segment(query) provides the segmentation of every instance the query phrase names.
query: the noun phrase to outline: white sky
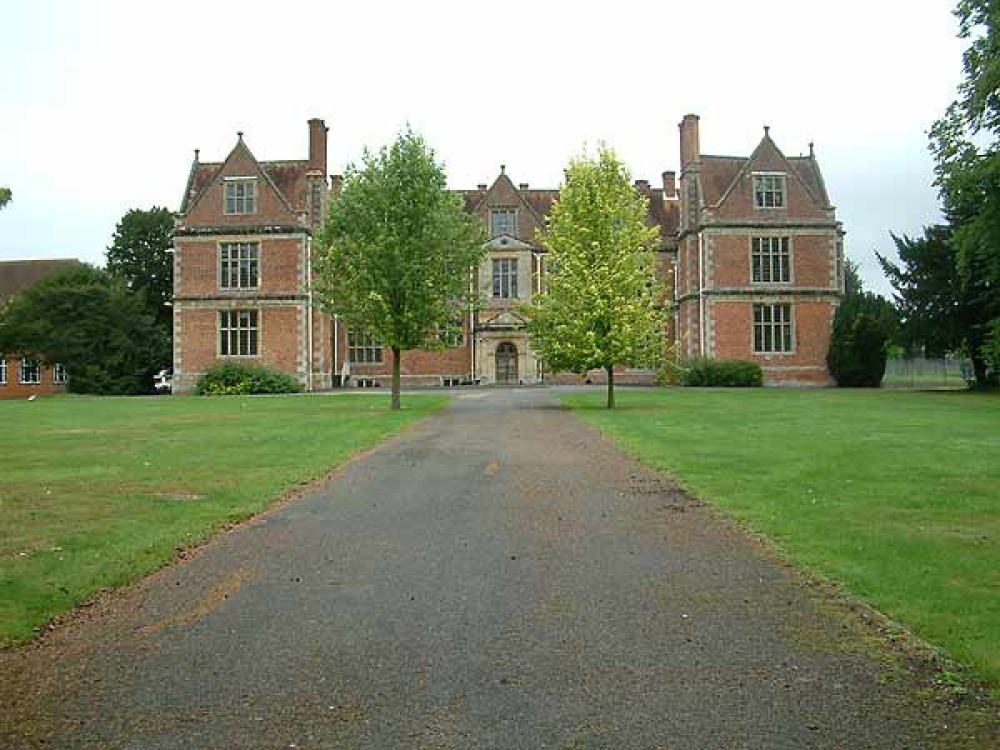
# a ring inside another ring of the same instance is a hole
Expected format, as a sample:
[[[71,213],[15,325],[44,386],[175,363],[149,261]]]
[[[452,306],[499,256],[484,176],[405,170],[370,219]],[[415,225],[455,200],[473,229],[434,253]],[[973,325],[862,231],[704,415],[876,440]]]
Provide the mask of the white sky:
[[[716,0],[599,3],[507,0],[501,3],[375,0],[352,2],[174,0],[170,2],[35,0],[5,4],[0,29],[0,184],[13,188],[14,200],[0,214],[0,259],[74,257],[100,265],[117,221],[129,208],[178,207],[195,147],[205,162],[224,159],[240,130],[259,159],[307,158],[307,118],[321,116],[328,124],[331,173],[388,141],[408,122],[426,137],[445,163],[452,188],[493,181],[502,162],[513,181],[556,188],[569,157],[602,140],[615,147],[637,177],[659,184],[661,171],[679,168],[677,123],[687,111],[700,114],[703,153],[749,155],[769,123],[775,143],[789,156],[807,152],[813,139],[829,192],[847,232],[847,254],[861,264],[868,285],[887,294],[873,251],[892,252],[890,232],[914,234],[940,219],[926,132],[952,99],[961,76],[961,52],[952,0],[775,0],[764,3]]]

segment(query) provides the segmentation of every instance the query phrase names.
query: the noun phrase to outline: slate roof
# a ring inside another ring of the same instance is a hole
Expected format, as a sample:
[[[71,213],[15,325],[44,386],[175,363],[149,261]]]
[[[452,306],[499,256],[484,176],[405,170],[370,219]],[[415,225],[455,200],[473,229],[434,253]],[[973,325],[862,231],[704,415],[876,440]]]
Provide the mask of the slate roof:
[[[0,261],[0,304],[5,303],[54,272],[61,269],[81,265],[77,259],[38,259],[32,260]]]

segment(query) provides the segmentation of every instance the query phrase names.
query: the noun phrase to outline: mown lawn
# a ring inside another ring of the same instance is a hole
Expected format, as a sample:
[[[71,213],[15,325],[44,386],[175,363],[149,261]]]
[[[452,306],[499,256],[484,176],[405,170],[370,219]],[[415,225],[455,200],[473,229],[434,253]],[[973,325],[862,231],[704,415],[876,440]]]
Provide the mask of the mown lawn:
[[[0,456],[0,644],[22,641],[57,613],[70,608],[100,588],[122,585],[170,561],[178,548],[196,543],[221,527],[260,511],[290,488],[320,476],[359,451],[377,443],[445,404],[446,397],[406,396],[402,412],[389,412],[387,397],[343,395],[333,396],[191,398],[112,398],[56,397],[34,401],[0,401],[0,420],[6,437]]]
[[[617,394],[621,408],[609,413],[601,407],[602,393],[564,398],[586,422],[593,424],[645,463],[672,473],[685,486],[772,540],[793,561],[845,585],[847,589],[968,665],[995,686],[1000,685],[1000,396],[987,394],[775,389],[725,390],[669,389],[654,391],[624,391]]]

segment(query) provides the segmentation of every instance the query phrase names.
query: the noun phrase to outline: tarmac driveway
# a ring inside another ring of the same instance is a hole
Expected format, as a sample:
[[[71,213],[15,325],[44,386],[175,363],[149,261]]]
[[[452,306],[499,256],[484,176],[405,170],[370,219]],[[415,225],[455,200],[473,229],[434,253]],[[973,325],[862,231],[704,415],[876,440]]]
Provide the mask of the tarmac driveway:
[[[677,490],[668,480],[635,464],[563,410],[546,390],[496,390],[462,393],[445,412],[345,468],[335,480],[223,536],[177,564],[95,604],[35,644],[1,654],[0,747],[247,748],[815,748],[930,748],[932,729],[902,684],[886,683],[884,667],[855,648],[858,634],[840,618],[827,615],[815,590],[713,512]]]

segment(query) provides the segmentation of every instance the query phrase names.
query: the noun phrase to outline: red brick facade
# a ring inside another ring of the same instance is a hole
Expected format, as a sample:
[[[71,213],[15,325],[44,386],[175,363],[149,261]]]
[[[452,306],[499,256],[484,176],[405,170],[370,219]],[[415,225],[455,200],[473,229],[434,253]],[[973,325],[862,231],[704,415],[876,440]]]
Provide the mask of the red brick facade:
[[[634,186],[650,200],[650,224],[661,229],[657,271],[675,301],[673,322],[665,333],[665,349],[675,342],[679,356],[754,359],[762,364],[767,382],[827,383],[825,358],[832,318],[843,284],[841,231],[813,156],[786,159],[767,135],[748,159],[701,155],[697,117],[688,115],[681,126],[681,175],[664,171],[660,188],[638,179]],[[321,120],[309,121],[309,160],[257,162],[241,138],[224,163],[201,163],[196,156],[178,220],[175,244],[174,385],[176,392],[189,392],[212,363],[227,359],[259,362],[294,374],[310,390],[340,384],[387,386],[392,368],[392,351],[349,347],[349,330],[339,321],[313,308],[309,290],[313,234],[340,179],[326,174],[326,129]],[[405,385],[429,385],[603,381],[603,371],[579,375],[544,373],[517,309],[544,288],[546,251],[537,238],[558,191],[515,185],[502,169],[494,183],[463,192],[466,210],[481,217],[489,230],[488,253],[477,274],[481,305],[461,317],[462,336],[448,349],[404,352],[400,371]],[[651,382],[652,373],[624,368],[615,374],[619,382]]]
[[[762,366],[767,384],[827,384],[831,381],[825,362],[833,317],[843,289],[842,228],[831,205],[813,152],[807,157],[786,158],[775,145],[767,131],[751,157],[718,157],[701,154],[698,117],[688,114],[681,124],[680,220],[676,274],[677,336],[680,356],[755,360]]]
[[[27,398],[34,395],[40,396],[66,392],[65,373],[61,382],[57,382],[56,368],[31,359],[26,364],[20,356],[15,356],[0,354],[0,399]]]
[[[181,393],[193,391],[199,378],[216,362],[230,360],[266,365],[293,374],[308,390],[329,389],[332,383],[332,330],[329,316],[314,308],[310,292],[313,232],[324,214],[329,194],[326,159],[327,129],[321,120],[309,121],[309,160],[259,162],[240,139],[224,163],[204,163],[195,158],[180,213],[177,217],[174,248],[174,391]]]

